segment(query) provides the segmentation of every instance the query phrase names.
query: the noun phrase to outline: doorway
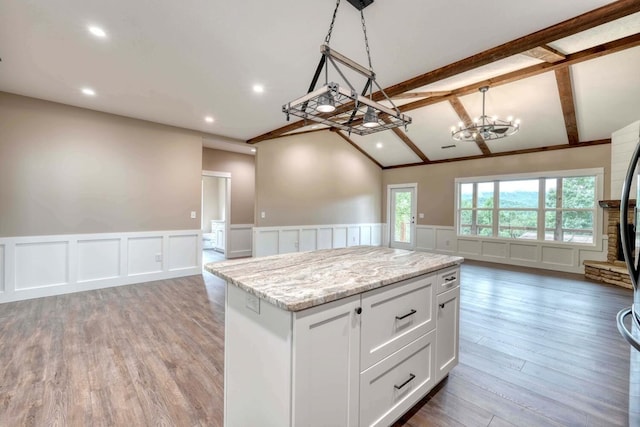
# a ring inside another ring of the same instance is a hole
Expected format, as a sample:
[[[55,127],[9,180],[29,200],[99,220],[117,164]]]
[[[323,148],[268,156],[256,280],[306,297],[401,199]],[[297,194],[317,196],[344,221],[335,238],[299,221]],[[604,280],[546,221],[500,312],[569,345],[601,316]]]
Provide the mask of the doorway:
[[[389,247],[399,249],[414,250],[416,246],[416,225],[415,221],[417,209],[417,203],[416,199],[417,189],[417,183],[399,184],[388,185],[387,198],[387,212],[389,236]]]
[[[209,262],[220,261],[226,259],[228,243],[228,236],[230,213],[230,174],[222,172],[203,171],[202,180],[201,220],[203,259],[204,264]]]

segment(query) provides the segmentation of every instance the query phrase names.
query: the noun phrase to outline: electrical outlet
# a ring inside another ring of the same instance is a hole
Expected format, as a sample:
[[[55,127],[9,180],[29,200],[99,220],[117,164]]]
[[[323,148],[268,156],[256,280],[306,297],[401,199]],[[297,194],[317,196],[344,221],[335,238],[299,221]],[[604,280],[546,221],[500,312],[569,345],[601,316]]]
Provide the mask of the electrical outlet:
[[[261,219],[265,219],[266,217],[266,213],[265,211],[261,211]]]
[[[196,215],[196,211],[191,211],[191,214],[190,215],[191,219],[195,219],[197,217]]]
[[[424,213],[419,213],[419,219],[424,219]]]
[[[161,253],[157,253],[155,256],[155,261],[158,262],[162,262],[162,255]]]

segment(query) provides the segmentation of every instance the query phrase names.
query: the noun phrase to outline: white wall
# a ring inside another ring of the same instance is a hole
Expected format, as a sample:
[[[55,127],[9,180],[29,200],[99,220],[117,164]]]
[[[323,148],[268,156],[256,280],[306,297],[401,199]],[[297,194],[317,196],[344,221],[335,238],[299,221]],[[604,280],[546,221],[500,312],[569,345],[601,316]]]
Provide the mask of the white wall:
[[[201,230],[170,231],[37,236],[0,238],[0,303],[136,283],[201,274]]]

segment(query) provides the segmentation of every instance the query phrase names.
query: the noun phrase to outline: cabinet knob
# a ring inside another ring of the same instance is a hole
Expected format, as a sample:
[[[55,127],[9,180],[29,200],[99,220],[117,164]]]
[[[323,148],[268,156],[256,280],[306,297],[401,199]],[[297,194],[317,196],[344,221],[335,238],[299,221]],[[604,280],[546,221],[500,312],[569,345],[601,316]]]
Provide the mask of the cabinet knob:
[[[360,314],[362,313],[362,309],[363,308],[359,307],[355,309],[356,314]]]

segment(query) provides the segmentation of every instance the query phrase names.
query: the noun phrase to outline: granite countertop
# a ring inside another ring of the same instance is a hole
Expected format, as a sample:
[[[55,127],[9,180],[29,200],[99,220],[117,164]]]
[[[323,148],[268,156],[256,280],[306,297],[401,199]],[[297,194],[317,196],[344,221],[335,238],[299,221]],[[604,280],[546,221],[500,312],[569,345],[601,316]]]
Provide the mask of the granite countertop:
[[[298,311],[424,274],[463,263],[464,258],[424,252],[417,252],[373,246],[357,246],[347,248],[312,251],[210,263],[205,265],[206,270],[236,286],[276,306],[289,311]]]

